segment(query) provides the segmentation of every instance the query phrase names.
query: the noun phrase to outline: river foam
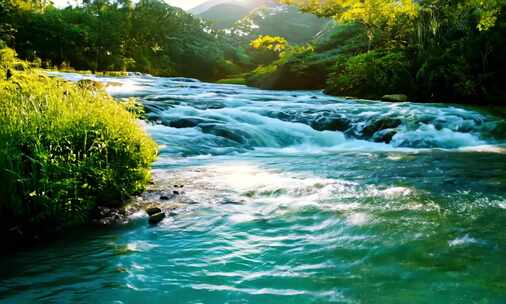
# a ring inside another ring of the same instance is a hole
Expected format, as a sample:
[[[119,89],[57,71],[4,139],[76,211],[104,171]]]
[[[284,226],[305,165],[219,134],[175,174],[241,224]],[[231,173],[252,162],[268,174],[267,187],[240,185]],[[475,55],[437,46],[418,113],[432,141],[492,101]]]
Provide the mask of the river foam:
[[[295,154],[335,153],[341,151],[416,151],[426,149],[446,149],[483,151],[485,146],[490,151],[502,151],[501,143],[505,141],[488,135],[494,129],[498,119],[468,109],[434,104],[392,103],[345,99],[327,96],[316,91],[299,91],[295,92],[275,91],[268,92],[248,87],[203,83],[192,79],[178,78],[159,78],[140,75],[124,78],[113,78],[61,73],[51,74],[74,81],[84,78],[121,84],[107,87],[108,92],[114,96],[140,96],[146,107],[152,125],[147,128],[157,137],[163,138],[161,143],[168,147],[161,149],[163,153],[186,156],[199,155],[223,155],[253,151],[272,153]]]
[[[130,223],[109,229],[80,231],[46,247],[23,251],[0,260],[0,303],[66,302],[73,303],[265,303],[274,304],[427,302],[446,303],[506,302],[505,282],[506,162],[503,139],[497,129],[498,119],[488,114],[457,106],[408,103],[397,104],[330,97],[319,92],[297,91],[265,91],[243,86],[209,84],[186,78],[160,78],[136,74],[123,78],[100,77],[52,73],[75,81],[84,78],[116,83],[106,89],[117,98],[136,96],[145,104],[149,121],[142,125],[160,145],[161,155],[154,165],[153,176],[154,185],[141,197],[144,203],[179,205],[158,225],[147,225],[146,214],[135,214]],[[175,203],[161,197],[174,197]]]

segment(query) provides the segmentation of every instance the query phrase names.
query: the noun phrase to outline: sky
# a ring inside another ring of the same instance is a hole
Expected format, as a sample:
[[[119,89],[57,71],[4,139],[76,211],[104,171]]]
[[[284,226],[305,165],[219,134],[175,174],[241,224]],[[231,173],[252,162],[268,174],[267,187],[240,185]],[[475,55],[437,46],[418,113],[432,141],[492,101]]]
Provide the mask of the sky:
[[[173,6],[181,7],[182,8],[186,10],[194,7],[206,1],[207,0],[166,0],[167,3]]]
[[[182,8],[186,10],[194,7],[206,1],[207,0],[166,0],[167,3],[173,6],[181,7]],[[53,1],[57,7],[65,7],[68,3],[72,3],[75,1],[73,0],[53,0]]]

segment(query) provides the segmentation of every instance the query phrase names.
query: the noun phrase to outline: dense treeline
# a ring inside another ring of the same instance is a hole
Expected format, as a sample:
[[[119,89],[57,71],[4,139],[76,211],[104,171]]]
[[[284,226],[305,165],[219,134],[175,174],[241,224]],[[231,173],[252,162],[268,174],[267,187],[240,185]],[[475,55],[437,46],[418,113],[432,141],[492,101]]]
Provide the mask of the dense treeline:
[[[429,0],[417,1],[406,0],[328,1],[294,1],[285,1],[298,5],[305,11],[309,11],[322,16],[335,18],[337,25],[326,37],[304,47],[288,47],[272,64],[262,66],[248,76],[248,83],[261,87],[289,89],[306,88],[324,88],[327,92],[338,95],[378,98],[386,94],[404,93],[415,99],[466,102],[487,102],[504,103],[506,98],[504,85],[506,61],[503,51],[506,47],[506,1],[499,0],[485,1],[468,0],[452,1]]]
[[[128,70],[168,76],[173,75],[198,77],[204,79],[213,79],[240,69],[234,62],[241,63],[241,58],[238,50],[226,40],[222,34],[207,27],[202,21],[191,16],[180,9],[172,7],[160,0],[144,0],[134,3],[129,0],[86,0],[82,6],[58,9],[42,1],[14,0],[3,0],[0,5],[0,39],[16,50],[21,58],[33,61],[41,61],[44,67],[70,67],[81,70],[103,71],[108,70]]]

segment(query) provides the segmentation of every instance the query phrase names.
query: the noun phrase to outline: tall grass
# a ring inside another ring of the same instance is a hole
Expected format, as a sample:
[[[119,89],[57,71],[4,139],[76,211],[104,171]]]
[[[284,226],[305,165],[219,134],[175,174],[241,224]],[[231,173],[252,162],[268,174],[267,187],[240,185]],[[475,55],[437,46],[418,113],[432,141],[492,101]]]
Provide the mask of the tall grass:
[[[2,230],[14,227],[42,227],[46,225],[69,226],[85,223],[96,206],[120,204],[130,195],[142,191],[150,178],[150,166],[156,155],[156,145],[137,123],[136,117],[103,91],[83,88],[62,80],[52,79],[41,73],[33,71],[15,72],[10,80],[5,79],[5,64],[0,60],[0,218]]]

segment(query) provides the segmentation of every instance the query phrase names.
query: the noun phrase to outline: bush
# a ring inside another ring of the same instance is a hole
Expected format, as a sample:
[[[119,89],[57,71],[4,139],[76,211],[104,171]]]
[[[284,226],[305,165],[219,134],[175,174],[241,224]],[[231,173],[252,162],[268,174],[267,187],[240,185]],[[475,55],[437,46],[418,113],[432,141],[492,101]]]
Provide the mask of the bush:
[[[31,71],[16,73],[10,81],[0,80],[0,184],[0,218],[4,231],[14,226],[23,227],[47,227],[49,223],[58,226],[70,226],[85,223],[95,207],[113,205],[123,202],[128,196],[142,191],[150,178],[150,165],[156,156],[156,145],[138,124],[135,116],[103,91],[84,88]]]
[[[0,67],[6,69],[6,68],[14,66],[18,61],[17,57],[17,53],[13,49],[7,48],[3,48],[1,49],[0,50]]]
[[[292,47],[286,50],[282,55],[280,59],[269,65],[259,67],[247,75],[246,79],[248,84],[254,86],[267,89],[323,89],[328,72],[328,68],[334,61],[335,53],[329,52],[320,54],[316,54],[310,45],[305,47]]]
[[[331,94],[345,96],[357,96],[371,98],[378,98],[387,94],[399,93],[410,94],[413,89],[413,82],[410,71],[410,64],[403,52],[397,51],[389,51],[376,50],[350,57],[342,56],[338,59],[333,72],[327,81],[326,91]]]

